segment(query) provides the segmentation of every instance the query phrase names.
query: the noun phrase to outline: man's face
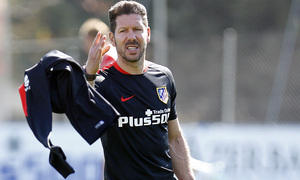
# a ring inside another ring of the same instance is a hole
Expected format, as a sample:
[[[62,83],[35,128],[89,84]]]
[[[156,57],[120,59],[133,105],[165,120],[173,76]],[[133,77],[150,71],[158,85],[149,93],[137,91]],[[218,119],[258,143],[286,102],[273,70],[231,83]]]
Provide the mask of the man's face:
[[[132,14],[128,15],[122,15],[117,17],[116,20],[116,26],[115,33],[110,35],[111,40],[116,47],[119,57],[129,62],[134,62],[145,59],[145,52],[147,45],[147,44],[150,40],[150,28],[146,27],[142,22],[142,17],[139,15],[135,14]]]

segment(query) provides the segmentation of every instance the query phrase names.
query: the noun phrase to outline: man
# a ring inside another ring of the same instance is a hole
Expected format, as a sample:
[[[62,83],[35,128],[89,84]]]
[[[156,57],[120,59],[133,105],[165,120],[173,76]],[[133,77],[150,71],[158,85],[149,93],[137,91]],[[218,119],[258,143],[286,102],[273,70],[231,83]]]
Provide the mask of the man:
[[[182,134],[176,113],[175,102],[176,92],[174,80],[172,74],[168,68],[156,64],[149,61],[145,60],[145,53],[147,45],[150,41],[150,29],[148,26],[147,13],[144,6],[134,1],[121,1],[112,6],[109,11],[110,31],[109,37],[112,44],[116,48],[118,56],[114,63],[100,71],[100,76],[95,78],[101,63],[103,54],[108,51],[109,46],[105,46],[106,37],[98,33],[90,49],[88,58],[85,69],[87,79],[96,89],[100,93],[118,110],[121,116],[118,120],[101,138],[104,151],[105,161],[105,168],[104,173],[105,179],[111,180],[116,179],[159,179],[168,180],[175,179],[174,172],[178,179],[187,180],[195,179],[190,164],[190,158],[189,149]]]

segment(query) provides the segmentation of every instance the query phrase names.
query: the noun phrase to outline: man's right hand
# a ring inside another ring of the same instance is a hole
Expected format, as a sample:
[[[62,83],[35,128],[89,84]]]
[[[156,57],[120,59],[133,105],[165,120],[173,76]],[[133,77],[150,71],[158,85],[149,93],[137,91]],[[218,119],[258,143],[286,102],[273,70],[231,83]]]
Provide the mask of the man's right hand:
[[[88,59],[86,65],[86,73],[91,74],[96,74],[99,69],[100,65],[101,64],[103,55],[110,49],[110,46],[105,46],[106,41],[106,37],[105,35],[101,36],[102,35],[100,31],[99,31],[96,36],[89,50]]]

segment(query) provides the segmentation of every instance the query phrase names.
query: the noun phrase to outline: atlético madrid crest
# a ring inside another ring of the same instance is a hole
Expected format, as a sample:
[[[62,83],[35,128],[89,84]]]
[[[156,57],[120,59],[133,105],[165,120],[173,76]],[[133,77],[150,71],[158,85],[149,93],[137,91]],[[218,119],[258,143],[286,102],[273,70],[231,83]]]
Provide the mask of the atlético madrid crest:
[[[157,88],[157,93],[159,98],[163,103],[167,104],[169,98],[168,94],[167,89],[166,87],[161,87]]]

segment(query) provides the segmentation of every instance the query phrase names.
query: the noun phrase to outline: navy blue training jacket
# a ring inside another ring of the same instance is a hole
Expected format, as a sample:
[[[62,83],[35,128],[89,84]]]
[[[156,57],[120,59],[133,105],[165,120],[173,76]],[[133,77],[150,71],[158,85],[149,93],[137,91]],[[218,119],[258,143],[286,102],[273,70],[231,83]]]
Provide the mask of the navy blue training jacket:
[[[52,112],[57,113],[65,113],[72,125],[81,136],[90,144],[94,143],[112,124],[120,115],[113,106],[87,83],[80,65],[69,56],[57,50],[53,50],[45,55],[37,64],[25,71],[24,79],[24,83],[19,89],[22,101],[23,108],[28,124],[35,136],[43,145],[51,150],[50,159],[50,164],[66,178],[72,172],[72,168],[68,167],[64,171],[64,167],[65,160],[65,156],[60,148],[51,144],[49,135],[52,130]]]

